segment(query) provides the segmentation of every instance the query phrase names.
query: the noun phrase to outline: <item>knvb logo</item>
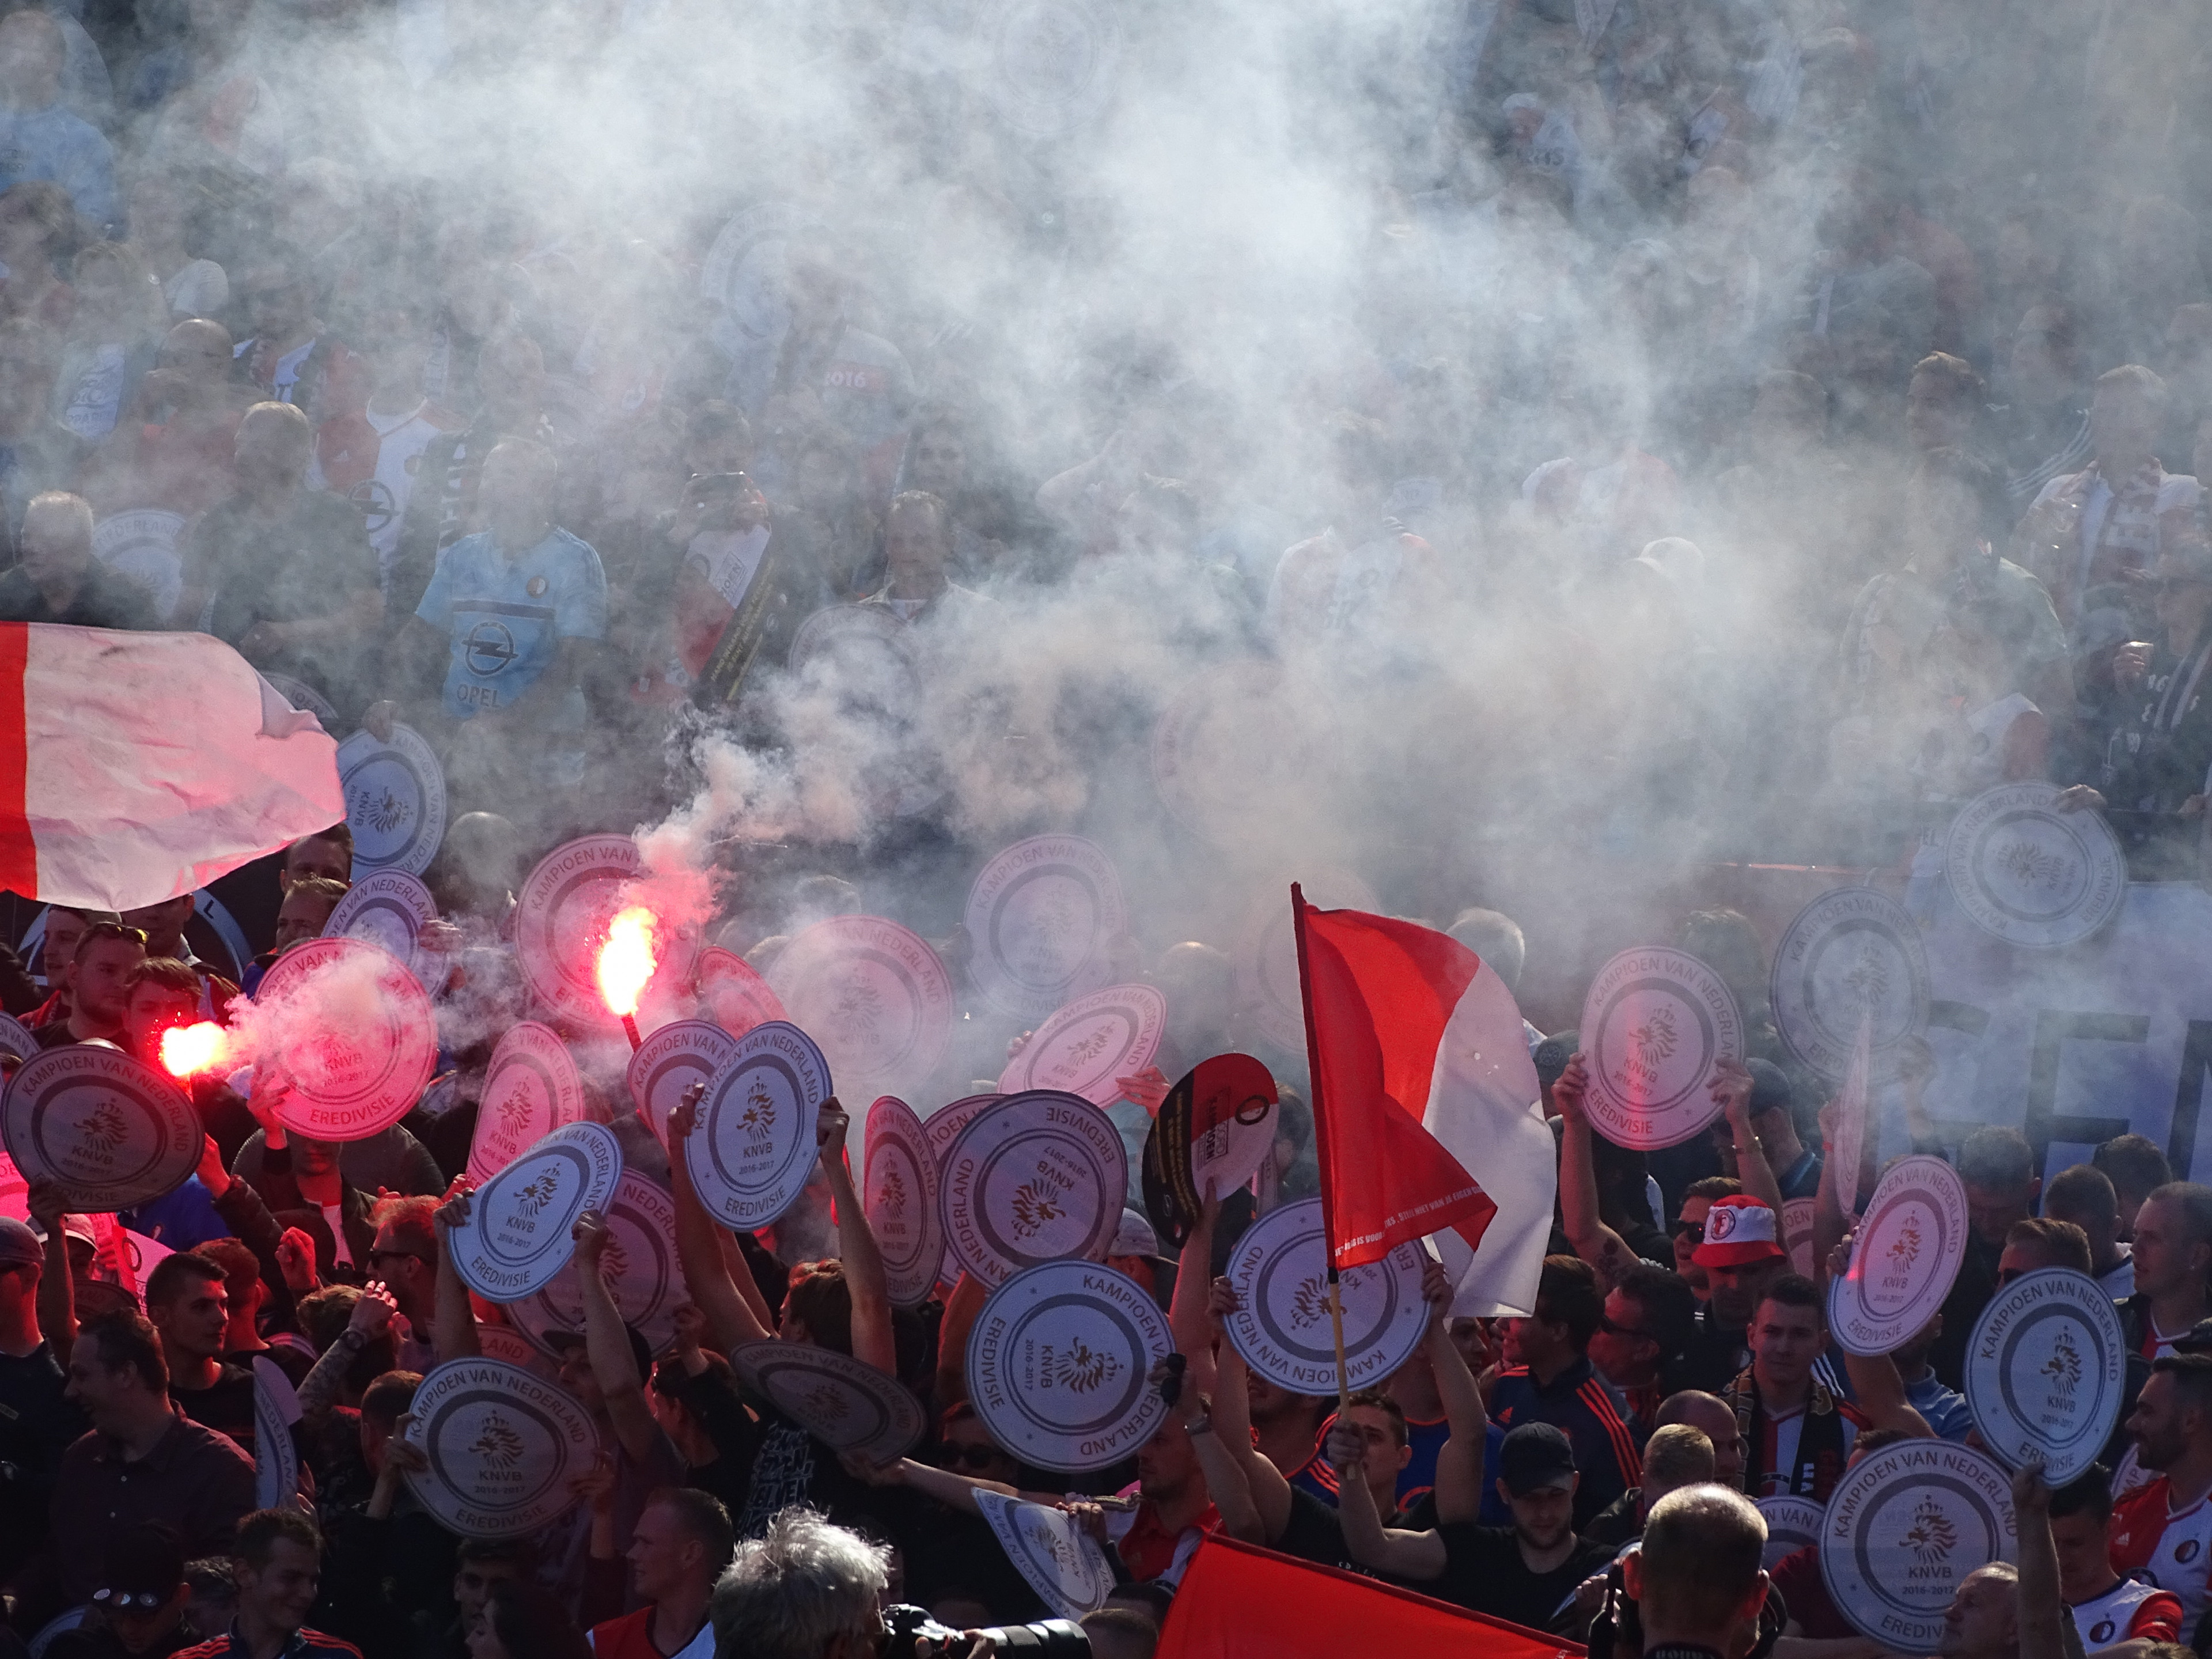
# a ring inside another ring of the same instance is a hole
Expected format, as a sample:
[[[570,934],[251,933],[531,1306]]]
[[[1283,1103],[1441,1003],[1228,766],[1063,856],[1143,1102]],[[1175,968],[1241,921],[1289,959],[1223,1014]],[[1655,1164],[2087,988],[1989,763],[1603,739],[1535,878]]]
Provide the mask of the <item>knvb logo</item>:
[[[851,1413],[850,1403],[842,1391],[823,1382],[810,1388],[803,1397],[802,1405],[809,1416],[815,1423],[841,1425]]]
[[[406,826],[414,817],[414,808],[386,787],[375,790],[361,792],[349,800],[349,818],[381,835],[389,835]]]
[[[491,1468],[502,1471],[511,1470],[520,1462],[525,1448],[520,1435],[496,1412],[487,1413],[478,1435],[467,1449]]]
[[[1893,1266],[1899,1271],[1910,1268],[1917,1259],[1923,1249],[1922,1237],[1916,1223],[1909,1220],[1903,1224],[1886,1253]]]
[[[755,1139],[764,1139],[771,1133],[777,1115],[775,1101],[763,1079],[755,1077],[737,1119],[738,1126]]]
[[[2054,1393],[2070,1401],[2081,1378],[2084,1368],[2081,1354],[2069,1329],[2062,1327],[2057,1334],[2051,1355],[2039,1370],[2040,1374],[2049,1379]]]
[[[1310,1276],[1301,1279],[1291,1296],[1291,1324],[1295,1330],[1310,1329],[1328,1316],[1328,1305],[1323,1279],[1318,1276]]]
[[[509,1091],[499,1104],[498,1114],[507,1133],[512,1134],[522,1132],[532,1116],[532,1105],[529,1091],[526,1086],[519,1085]]]
[[[92,1151],[105,1153],[113,1152],[125,1139],[126,1128],[121,1114],[112,1102],[103,1102],[80,1122],[79,1133],[85,1146]]]
[[[1630,1034],[1630,1051],[1619,1067],[1618,1080],[1626,1088],[1638,1091],[1657,1085],[1664,1063],[1674,1056],[1680,1044],[1673,1009],[1663,1005],[1654,1009],[1645,1023],[1632,1029]]]
[[[1122,1368],[1122,1362],[1112,1353],[1093,1352],[1079,1337],[1054,1361],[1051,1376],[1054,1382],[1077,1394],[1087,1394],[1111,1382]]]
[[[559,1185],[557,1171],[548,1170],[519,1189],[515,1197],[516,1206],[524,1215],[533,1217],[540,1213],[556,1194]]]
[[[1869,1008],[1877,1006],[1886,995],[1889,981],[1887,968],[1881,955],[1871,945],[1863,945],[1856,960],[1845,975],[1844,981],[1847,989],[1860,1004]]]
[[[871,1043],[877,1038],[884,1014],[881,994],[870,980],[851,979],[840,986],[830,1012],[830,1023],[848,1036]]]
[[[1081,1570],[1081,1562],[1073,1544],[1048,1524],[1032,1519],[1023,1529],[1034,1551],[1049,1560],[1062,1579],[1073,1579]]]
[[[1958,1543],[1957,1534],[1952,1521],[1932,1497],[1923,1498],[1911,1516],[1911,1524],[1901,1540],[1925,1564],[1931,1565],[1947,1559]]]
[[[1065,1218],[1068,1212],[1063,1200],[1067,1185],[1048,1170],[1040,1168],[1036,1176],[1017,1188],[1011,1203],[1015,1237],[1025,1241],[1034,1237],[1048,1224]]]
[[[2065,861],[2055,854],[2041,848],[2022,838],[2008,843],[1996,854],[1996,867],[2020,887],[2041,890],[2057,889],[2062,884],[2066,872]]]
[[[888,1221],[902,1220],[907,1201],[907,1192],[905,1184],[896,1169],[887,1170],[878,1187],[877,1206],[878,1213]]]

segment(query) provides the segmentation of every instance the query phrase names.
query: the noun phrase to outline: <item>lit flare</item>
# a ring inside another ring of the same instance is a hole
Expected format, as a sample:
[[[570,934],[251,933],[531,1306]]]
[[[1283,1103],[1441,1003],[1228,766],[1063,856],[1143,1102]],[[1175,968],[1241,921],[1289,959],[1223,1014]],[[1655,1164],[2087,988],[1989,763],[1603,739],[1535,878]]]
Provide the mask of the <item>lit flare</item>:
[[[599,956],[597,975],[601,994],[613,1013],[626,1019],[635,1015],[641,995],[655,969],[656,919],[650,909],[634,906],[619,912],[610,923],[607,939]]]
[[[187,1026],[173,1027],[163,1031],[161,1042],[161,1058],[163,1066],[173,1075],[181,1079],[212,1070],[224,1060],[228,1048],[228,1035],[222,1025],[204,1021]]]

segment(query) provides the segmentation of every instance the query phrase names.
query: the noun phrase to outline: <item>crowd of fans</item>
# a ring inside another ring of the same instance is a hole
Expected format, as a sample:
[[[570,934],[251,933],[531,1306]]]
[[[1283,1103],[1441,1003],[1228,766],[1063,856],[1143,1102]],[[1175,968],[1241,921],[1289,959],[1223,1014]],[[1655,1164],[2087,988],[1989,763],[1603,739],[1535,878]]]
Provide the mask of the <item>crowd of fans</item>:
[[[1103,164],[1165,70],[1106,52],[1121,82],[1047,144],[919,52],[903,7],[828,7],[782,77],[846,87],[812,139],[702,91],[698,64],[750,58],[743,21],[680,3],[496,9],[341,0],[53,0],[0,19],[0,620],[212,632],[338,732],[414,727],[443,762],[454,817],[431,883],[469,965],[437,992],[464,1074],[526,1006],[505,953],[520,872],[564,835],[657,820],[698,787],[702,742],[801,775],[830,753],[847,772],[775,826],[839,849],[776,853],[723,937],[757,960],[816,915],[862,908],[1003,831],[1158,812],[1133,773],[1165,690],[1152,669],[1263,658],[1363,734],[1340,779],[1405,909],[1450,915],[1469,901],[1464,823],[1571,848],[1881,862],[1995,781],[2042,777],[2119,828],[2138,875],[2194,877],[2212,752],[2212,539],[2197,477],[2212,466],[2206,36],[2179,5],[1511,0],[1452,15],[1413,62],[1295,62],[1336,118],[1283,144],[1285,177],[1331,177],[1344,224],[1301,243],[1339,278],[1314,312],[1148,303],[1152,276],[1218,258],[1215,223],[1145,233],[1192,185],[1154,154],[1142,186]],[[827,1157],[817,1203],[731,1250],[613,1085],[595,1095],[637,1165],[673,1184],[690,1303],[657,1353],[596,1296],[556,1365],[605,1444],[570,1516],[532,1538],[456,1540],[413,1502],[399,1427],[423,1370],[480,1346],[447,1249],[474,1104],[337,1148],[284,1133],[269,1091],[195,1080],[208,1152],[186,1184],[120,1219],[173,1250],[134,1291],[48,1189],[0,1228],[0,1579],[17,1636],[89,1606],[47,1653],[574,1656],[753,1659],[859,1650],[880,1595],[969,1626],[1042,1614],[977,1510],[976,1487],[1051,1495],[1109,1542],[1124,1584],[1085,1627],[1098,1654],[1146,1656],[1198,1537],[1212,1529],[1562,1634],[1699,1643],[1759,1601],[1644,1592],[1670,1560],[1734,1559],[1753,1522],[1711,1486],[1825,1499],[1851,1461],[1900,1437],[1966,1437],[1962,1347],[1997,1285],[2042,1266],[2092,1273],[2122,1306],[2137,1354],[2106,1464],[2054,1493],[2021,1478],[2021,1563],[1967,1581],[1944,1640],[1963,1659],[2043,1655],[2062,1599],[2089,1652],[2201,1640],[2212,1496],[2212,1198],[2134,1135],[2045,1182],[2014,1129],[1915,1139],[1955,1161],[1973,1205],[1966,1264],[1940,1317],[1887,1358],[1847,1358],[1826,1341],[1823,1282],[1844,1238],[1816,1094],[1767,1034],[1711,1138],[1650,1165],[1593,1133],[1571,1032],[1537,1051],[1562,1156],[1556,1236],[1528,1317],[1449,1320],[1439,1273],[1423,1350],[1344,1411],[1254,1378],[1224,1340],[1226,1251],[1255,1212],[1312,1189],[1310,1122],[1291,1099],[1275,1159],[1168,1261],[1134,1230],[1127,1261],[1170,1305],[1188,1380],[1159,1435],[1084,1496],[998,1447],[965,1402],[959,1357],[978,1287],[895,1311]],[[125,916],[49,908],[32,974],[5,963],[0,999],[50,1046],[101,1039],[153,1059],[160,1032],[249,994],[193,950],[189,897]],[[897,1465],[847,1464],[738,1384],[722,1351],[764,1334],[835,1348],[901,1377],[934,1413],[927,1445]],[[1227,960],[1170,914],[1147,917],[1127,965],[1170,993],[1164,1069],[1258,1043],[1237,1025]],[[611,81],[671,93],[623,192],[566,187],[527,156],[569,112],[588,127]],[[1778,1564],[1765,1606],[1782,1659],[1871,1659],[1803,1551]],[[285,853],[270,954],[319,934],[352,875],[343,826]],[[253,1359],[298,1386],[302,1493],[255,1509]],[[1519,930],[1474,911],[1458,930],[1510,981]],[[800,1581],[835,1630],[760,1612],[761,1586]],[[1815,1199],[1814,1274],[1790,1270],[1778,1216]],[[715,166],[659,166],[688,117]],[[893,643],[873,669],[822,639]]]

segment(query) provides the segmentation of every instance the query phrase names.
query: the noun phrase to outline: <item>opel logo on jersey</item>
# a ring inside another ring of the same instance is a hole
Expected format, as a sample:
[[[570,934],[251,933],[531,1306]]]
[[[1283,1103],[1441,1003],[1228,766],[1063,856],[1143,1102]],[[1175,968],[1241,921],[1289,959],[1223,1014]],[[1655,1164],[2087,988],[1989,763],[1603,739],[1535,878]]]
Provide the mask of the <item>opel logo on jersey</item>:
[[[526,591],[529,597],[535,598],[542,597],[547,591],[549,585],[548,580],[543,574],[531,577],[526,585]]]
[[[2172,1558],[2177,1563],[2185,1565],[2193,1560],[2198,1553],[2201,1547],[2201,1541],[2194,1537],[2183,1541],[2175,1548]]]
[[[486,621],[477,623],[470,631],[465,642],[465,661],[471,672],[482,675],[494,675],[501,672],[520,655],[511,632],[504,624],[495,621]]]
[[[382,529],[391,522],[397,511],[397,503],[392,490],[380,480],[371,478],[356,485],[348,492],[347,500],[362,512],[367,527],[371,532]]]
[[[2110,1642],[2115,1632],[2116,1627],[2115,1621],[2108,1620],[2096,1624],[2090,1632],[2090,1639],[2093,1644],[2101,1645]]]

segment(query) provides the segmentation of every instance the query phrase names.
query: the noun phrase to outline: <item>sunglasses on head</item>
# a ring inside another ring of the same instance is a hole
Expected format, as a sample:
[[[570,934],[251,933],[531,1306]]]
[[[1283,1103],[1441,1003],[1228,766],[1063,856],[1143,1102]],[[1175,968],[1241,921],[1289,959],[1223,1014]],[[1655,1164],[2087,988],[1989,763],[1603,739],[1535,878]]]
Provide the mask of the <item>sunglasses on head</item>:
[[[168,1598],[155,1592],[147,1591],[134,1592],[102,1588],[93,1594],[91,1600],[94,1604],[112,1611],[124,1612],[137,1610],[151,1611],[162,1606]]]
[[[114,922],[99,921],[88,924],[81,936],[80,944],[97,940],[110,940],[134,942],[143,947],[148,942],[148,934],[144,930]]]

